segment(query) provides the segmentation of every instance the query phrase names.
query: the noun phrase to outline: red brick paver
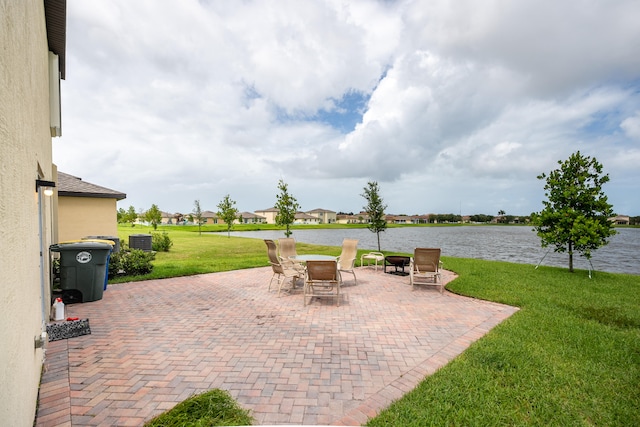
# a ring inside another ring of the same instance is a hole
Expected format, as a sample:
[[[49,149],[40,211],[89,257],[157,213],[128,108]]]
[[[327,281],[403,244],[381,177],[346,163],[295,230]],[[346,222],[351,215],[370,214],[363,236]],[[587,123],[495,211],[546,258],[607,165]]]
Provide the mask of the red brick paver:
[[[267,292],[271,271],[268,267],[171,279],[111,285],[101,301],[67,306],[67,316],[89,318],[92,334],[49,343],[47,351],[36,425],[41,427],[66,426],[138,426],[194,394],[214,388],[226,389],[243,407],[251,410],[257,424],[306,424],[361,425],[466,349],[469,345],[516,311],[513,307],[462,297],[428,287],[412,290],[406,278],[367,268],[357,268],[358,286],[352,286],[346,281],[340,306],[333,301],[314,299],[310,306],[304,307],[300,288],[278,298],[275,292]],[[445,272],[444,281],[454,279],[453,274]]]

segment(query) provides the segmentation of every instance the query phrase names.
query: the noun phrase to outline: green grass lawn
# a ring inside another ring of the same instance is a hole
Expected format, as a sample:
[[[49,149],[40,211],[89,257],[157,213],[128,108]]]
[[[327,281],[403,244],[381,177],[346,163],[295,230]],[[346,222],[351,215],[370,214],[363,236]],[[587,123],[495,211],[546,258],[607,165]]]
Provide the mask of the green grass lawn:
[[[518,306],[521,310],[474,344],[461,355],[369,422],[370,426],[479,425],[640,425],[640,276],[597,272],[591,280],[585,271],[570,273],[566,269],[499,262],[444,257],[445,268],[456,272],[460,276],[446,288],[458,294]],[[169,229],[174,245],[169,253],[158,253],[153,273],[143,278],[171,277],[268,265],[264,242],[257,239],[227,238],[225,234],[205,234]],[[339,254],[341,248],[298,244],[298,253]],[[126,241],[128,234],[150,231],[136,226],[119,228],[120,238]],[[371,248],[361,248],[361,252],[368,252]]]
[[[370,426],[479,425],[640,425],[640,277],[620,274],[598,273],[590,280],[584,270],[572,274],[562,268],[541,268],[536,270],[530,265],[451,258],[445,260],[445,267],[459,273],[459,278],[448,286],[449,290],[463,295],[518,306],[521,310],[473,345],[451,363],[425,380],[415,389],[371,421]]]
[[[262,240],[245,238],[229,237],[224,232],[199,234],[196,227],[169,226],[159,227],[157,232],[167,232],[174,243],[169,252],[158,252],[153,263],[154,269],[150,274],[136,277],[119,277],[113,280],[108,283],[120,283],[135,280],[142,280],[175,277],[257,267],[269,265],[266,250],[266,245]],[[340,248],[325,246],[317,246],[298,243],[297,248],[299,253],[315,253],[339,255]],[[119,226],[118,236],[122,242],[128,242],[128,236],[132,234],[150,233],[154,231],[149,227],[140,227]],[[221,226],[216,227],[221,230]]]
[[[240,407],[236,401],[230,396],[228,392],[218,389],[214,389],[191,397],[180,403],[170,410],[154,418],[145,424],[145,427],[186,427],[235,426],[251,425],[253,420],[248,411]]]

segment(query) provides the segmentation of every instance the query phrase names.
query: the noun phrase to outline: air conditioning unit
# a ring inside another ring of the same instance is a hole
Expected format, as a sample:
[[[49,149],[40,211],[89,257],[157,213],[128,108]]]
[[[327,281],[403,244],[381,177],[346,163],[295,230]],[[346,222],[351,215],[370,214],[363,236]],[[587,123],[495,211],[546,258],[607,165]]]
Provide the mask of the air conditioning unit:
[[[140,249],[144,251],[152,251],[152,235],[148,234],[134,234],[129,236],[129,245],[130,249]]]

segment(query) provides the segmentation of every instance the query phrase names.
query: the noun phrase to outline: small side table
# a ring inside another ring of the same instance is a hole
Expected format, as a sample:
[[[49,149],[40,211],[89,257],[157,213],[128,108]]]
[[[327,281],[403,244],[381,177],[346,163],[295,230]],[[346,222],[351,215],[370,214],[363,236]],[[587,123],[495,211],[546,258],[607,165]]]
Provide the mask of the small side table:
[[[367,254],[363,254],[361,257],[361,266],[364,266],[363,260],[367,260],[367,266],[371,266],[370,265],[371,260],[375,261],[375,271],[377,271],[378,266],[378,262],[384,262],[384,256],[385,255],[380,252],[371,252]]]

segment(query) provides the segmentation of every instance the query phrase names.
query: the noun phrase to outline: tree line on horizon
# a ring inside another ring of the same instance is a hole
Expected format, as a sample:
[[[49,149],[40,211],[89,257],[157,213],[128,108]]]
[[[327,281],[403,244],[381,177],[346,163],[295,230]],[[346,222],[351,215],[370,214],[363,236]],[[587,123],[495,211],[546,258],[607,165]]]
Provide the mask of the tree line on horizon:
[[[507,215],[504,210],[499,210],[497,216],[482,214],[469,215],[469,221],[477,223],[489,223],[496,218],[499,223],[523,222],[532,224],[541,242],[542,247],[551,246],[555,252],[567,252],[569,256],[569,271],[573,273],[573,254],[575,250],[587,259],[591,259],[591,252],[609,243],[609,238],[617,233],[610,218],[616,215],[601,187],[609,181],[609,175],[603,173],[603,166],[595,158],[584,156],[578,151],[564,161],[558,161],[560,167],[548,173],[542,173],[537,178],[545,181],[544,187],[546,200],[542,202],[544,208],[539,212],[534,212],[529,216],[519,216]],[[377,234],[378,250],[381,250],[380,233],[386,230],[387,224],[385,211],[387,207],[384,203],[378,181],[368,181],[361,196],[367,201],[362,211],[368,215],[367,228]],[[281,178],[278,183],[275,208],[279,210],[276,219],[276,224],[285,227],[285,236],[289,237],[292,233],[290,228],[300,207],[295,197],[289,193],[287,185]],[[127,210],[121,208],[117,211],[119,223],[133,223],[139,218],[149,222],[155,229],[161,220],[161,211],[154,203],[149,210],[137,214],[133,205]],[[218,205],[218,215],[226,222],[228,233],[232,229],[234,219],[238,218],[238,211],[235,207],[236,202],[228,194]],[[448,223],[462,223],[462,216],[454,214],[429,215],[429,222]],[[195,219],[200,227],[203,223],[199,200],[195,200],[195,209],[189,218]],[[630,225],[640,225],[640,216],[630,217]]]

